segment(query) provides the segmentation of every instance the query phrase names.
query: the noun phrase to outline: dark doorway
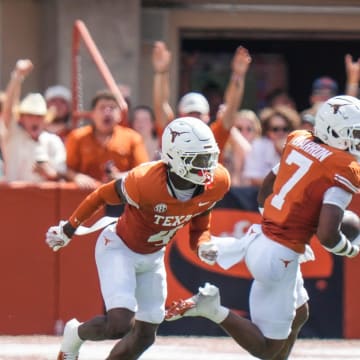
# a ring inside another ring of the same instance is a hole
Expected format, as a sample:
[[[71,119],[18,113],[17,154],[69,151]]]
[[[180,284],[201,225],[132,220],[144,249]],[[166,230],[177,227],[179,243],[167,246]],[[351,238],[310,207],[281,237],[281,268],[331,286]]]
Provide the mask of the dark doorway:
[[[253,63],[247,78],[245,98],[242,106],[257,110],[263,106],[267,90],[282,83],[296,102],[298,110],[302,110],[310,106],[308,101],[312,83],[317,77],[328,75],[337,81],[340,93],[344,92],[346,79],[344,59],[345,54],[350,53],[356,60],[360,55],[360,34],[334,34],[319,34],[313,33],[305,34],[289,33],[253,34],[214,34],[210,35],[205,32],[198,34],[189,32],[182,34],[181,48],[182,54],[180,84],[179,94],[192,90],[204,91],[208,88],[223,92],[230,74],[230,62],[237,46],[242,45],[248,48],[253,58]],[[188,71],[191,65],[191,72]]]

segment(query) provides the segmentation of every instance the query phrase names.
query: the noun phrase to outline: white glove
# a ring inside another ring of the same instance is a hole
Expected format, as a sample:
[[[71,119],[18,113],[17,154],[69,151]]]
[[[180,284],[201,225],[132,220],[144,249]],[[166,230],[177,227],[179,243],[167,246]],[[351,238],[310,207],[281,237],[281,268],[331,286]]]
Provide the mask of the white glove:
[[[53,251],[57,251],[61,248],[65,246],[70,242],[71,238],[68,237],[63,231],[63,226],[68,222],[66,221],[61,220],[57,226],[53,226],[49,228],[46,234],[46,242],[49,247],[53,249]]]
[[[218,254],[218,246],[213,243],[209,242],[205,242],[205,243],[200,244],[198,250],[198,255],[201,260],[206,263],[210,265],[214,265],[216,262]]]

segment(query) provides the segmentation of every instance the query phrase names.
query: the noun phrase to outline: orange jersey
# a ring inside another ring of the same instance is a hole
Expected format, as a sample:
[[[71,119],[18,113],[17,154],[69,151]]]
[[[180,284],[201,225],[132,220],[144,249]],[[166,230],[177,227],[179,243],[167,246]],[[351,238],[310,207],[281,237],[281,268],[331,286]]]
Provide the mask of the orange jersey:
[[[289,135],[282,155],[272,194],[265,199],[262,227],[264,234],[270,238],[300,253],[304,252],[305,246],[310,240],[316,231],[324,194],[328,188],[335,186],[340,187],[346,191],[353,194],[359,191],[360,183],[360,166],[353,155],[347,152],[330,147],[316,140],[310,132],[300,130],[294,132]]]
[[[210,210],[217,201],[221,200],[230,187],[230,179],[228,171],[221,165],[216,168],[213,184],[204,187],[200,186],[192,198],[186,201],[181,201],[170,195],[168,185],[167,167],[161,160],[140,165],[130,171],[122,183],[122,191],[125,196],[127,204],[123,213],[117,223],[116,232],[131,250],[140,253],[149,253],[156,252],[168,243],[179,229],[190,222],[190,246],[195,252],[199,243],[210,240]],[[117,183],[115,180],[101,186],[86,197],[73,213],[69,219],[73,227],[77,227],[88,218],[104,204],[114,205],[122,202],[116,190]]]
[[[213,133],[216,141],[221,152],[222,152],[228,139],[230,134],[230,130],[228,130],[223,126],[223,122],[221,120],[217,119],[209,125]],[[220,154],[221,157],[221,153],[220,152]]]
[[[73,170],[79,172],[89,175],[101,182],[105,176],[105,163],[110,160],[113,161],[115,166],[121,171],[127,171],[140,164],[149,160],[146,149],[140,134],[132,129],[118,125],[114,127],[113,134],[105,146],[98,142],[94,135],[93,127],[89,125],[74,130],[69,133],[66,140],[67,162],[68,167]]]
[[[117,224],[117,232],[130,249],[139,253],[151,253],[157,251],[168,243],[178,230],[190,222],[190,231],[194,236],[190,239],[191,247],[195,250],[199,242],[206,241],[210,238],[209,230],[210,220],[210,214],[201,215],[213,207],[216,202],[222,199],[225,194],[229,189],[230,183],[229,175],[226,169],[220,165],[216,170],[213,183],[209,186],[198,188],[204,190],[187,201],[181,201],[172,196],[169,192],[168,185],[167,167],[163,162],[159,161],[139,166],[129,172],[123,183],[123,192],[127,199],[128,204],[125,209]]]

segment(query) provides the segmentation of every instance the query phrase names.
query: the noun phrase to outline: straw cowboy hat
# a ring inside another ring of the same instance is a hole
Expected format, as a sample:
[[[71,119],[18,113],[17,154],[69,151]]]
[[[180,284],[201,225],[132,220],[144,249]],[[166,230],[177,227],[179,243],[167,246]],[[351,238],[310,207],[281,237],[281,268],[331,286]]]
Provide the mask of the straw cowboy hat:
[[[46,116],[48,111],[47,110],[47,106],[44,97],[39,93],[29,93],[20,103],[18,108],[17,111],[19,114],[26,114],[42,116]]]

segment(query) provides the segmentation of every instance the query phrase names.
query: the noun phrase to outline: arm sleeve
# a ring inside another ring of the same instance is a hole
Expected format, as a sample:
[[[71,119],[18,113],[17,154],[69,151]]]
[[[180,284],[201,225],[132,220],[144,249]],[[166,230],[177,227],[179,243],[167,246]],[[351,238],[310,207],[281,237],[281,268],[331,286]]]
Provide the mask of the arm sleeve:
[[[211,211],[204,212],[205,213],[195,217],[191,220],[190,225],[190,246],[191,250],[197,254],[197,249],[200,244],[205,242],[210,241],[210,229]]]
[[[323,203],[325,204],[329,204],[337,206],[344,210],[347,208],[350,203],[352,199],[352,194],[339,187],[335,186],[333,186],[328,189],[325,193],[323,199]]]
[[[115,180],[101,186],[93,192],[86,197],[75,210],[69,219],[70,224],[75,228],[77,227],[92,215],[102,206],[106,204],[114,205],[117,204],[121,204],[122,200],[120,199],[116,189],[115,182]]]
[[[230,128],[229,130],[224,127],[222,121],[218,119],[217,119],[209,125],[213,133],[216,141],[220,150],[220,153],[224,148],[226,143],[230,135]]]

